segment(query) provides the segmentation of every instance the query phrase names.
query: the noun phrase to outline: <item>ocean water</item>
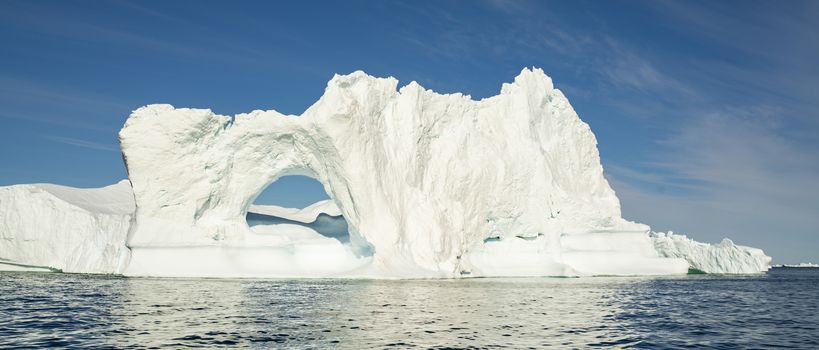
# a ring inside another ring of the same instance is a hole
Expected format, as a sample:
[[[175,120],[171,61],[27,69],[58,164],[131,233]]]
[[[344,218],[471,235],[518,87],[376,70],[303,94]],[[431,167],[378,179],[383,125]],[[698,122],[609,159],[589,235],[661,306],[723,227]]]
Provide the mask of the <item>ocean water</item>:
[[[781,347],[819,349],[819,269],[773,268],[768,274],[749,276],[719,276],[697,275],[655,278],[542,278],[380,281],[366,280],[273,280],[159,279],[43,273],[0,273],[0,348],[30,347],[137,348],[167,347],[336,348],[562,348],[621,347],[669,349],[695,347],[732,349]]]

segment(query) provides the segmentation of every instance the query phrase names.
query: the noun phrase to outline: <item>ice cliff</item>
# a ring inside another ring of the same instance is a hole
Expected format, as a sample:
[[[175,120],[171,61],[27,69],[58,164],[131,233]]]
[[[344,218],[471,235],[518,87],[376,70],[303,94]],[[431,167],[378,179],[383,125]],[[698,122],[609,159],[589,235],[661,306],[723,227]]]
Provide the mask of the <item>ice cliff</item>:
[[[604,177],[594,135],[543,71],[524,69],[512,84],[504,84],[499,95],[478,101],[460,94],[438,94],[413,83],[397,89],[397,79],[371,77],[362,72],[332,78],[321,98],[300,116],[284,115],[272,110],[221,117],[207,109],[178,109],[168,105],[149,105],[132,112],[119,135],[136,205],[125,242],[130,256],[118,271],[128,275],[187,276],[337,276],[406,277],[618,275],[686,273],[691,266],[706,267],[714,272],[759,272],[768,268],[754,263],[729,263],[720,259],[747,259],[741,254],[700,253],[698,249],[666,249],[648,234],[648,226],[621,219],[619,201]],[[305,211],[251,207],[256,196],[271,183],[285,175],[307,175],[320,181],[333,201],[315,205]],[[40,231],[42,235],[54,236],[56,231]],[[720,271],[720,266],[732,266],[732,271]]]

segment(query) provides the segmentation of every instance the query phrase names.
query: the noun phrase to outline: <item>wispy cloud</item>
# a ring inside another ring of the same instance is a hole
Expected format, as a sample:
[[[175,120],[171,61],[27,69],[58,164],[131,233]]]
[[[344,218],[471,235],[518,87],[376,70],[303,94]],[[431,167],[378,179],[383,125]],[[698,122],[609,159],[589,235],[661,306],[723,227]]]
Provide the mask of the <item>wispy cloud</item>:
[[[597,66],[598,72],[614,86],[631,88],[645,94],[666,96],[670,95],[680,98],[688,98],[697,97],[697,93],[690,86],[661,69],[644,54],[626,44],[612,38],[607,38],[599,45],[598,50],[606,53],[607,59]]]
[[[78,88],[48,84],[30,79],[22,79],[5,76],[0,76],[0,103],[4,108],[0,113],[0,119],[11,119],[44,124],[82,129],[111,132],[111,126],[104,123],[89,121],[88,116],[110,116],[120,118],[134,108],[118,98],[82,90]]]
[[[115,152],[119,152],[120,150],[118,145],[110,144],[106,143],[102,143],[79,139],[67,137],[48,135],[41,135],[45,138],[54,142],[84,148],[104,151]]]
[[[204,24],[181,15],[157,11],[134,2],[119,2],[110,5],[122,7],[123,12],[110,14],[113,19],[116,15],[129,16],[133,12],[139,12],[151,19],[141,27],[118,26],[115,21],[98,19],[87,15],[93,11],[77,5],[74,13],[68,14],[41,6],[31,6],[26,3],[20,3],[11,11],[0,11],[0,26],[24,26],[34,33],[80,43],[93,43],[113,47],[126,48],[135,55],[149,57],[154,54],[159,53],[170,59],[181,61],[195,60],[223,65],[227,64],[234,65],[238,64],[264,67],[275,63],[285,65],[290,69],[294,69],[306,74],[316,74],[314,67],[299,61],[287,61],[281,51],[252,44],[246,37],[232,35],[230,31],[218,30],[219,26]],[[173,26],[191,34],[183,41],[151,30],[155,21],[167,26],[170,21]],[[273,38],[278,42],[286,41],[289,45],[300,42],[283,32]],[[85,60],[82,51],[78,51],[78,57],[63,57],[65,61],[76,60]],[[225,21],[236,21],[225,17]],[[245,19],[253,24],[253,19]],[[270,31],[264,31],[270,37]]]
[[[130,107],[127,104],[109,96],[96,95],[92,93],[79,91],[75,88],[57,87],[49,85],[29,79],[21,79],[5,76],[0,76],[0,99],[8,99],[18,101],[22,100],[35,101],[40,104],[46,103],[63,106],[70,105],[92,108],[122,109]]]
[[[519,0],[488,0],[484,2],[486,2],[489,6],[501,11],[507,12],[513,14],[517,14],[532,10],[531,2],[527,1]]]
[[[0,112],[0,119],[20,120],[28,122],[38,123],[56,126],[90,130],[98,131],[111,132],[110,127],[106,127],[97,123],[70,119],[52,115],[46,115],[41,113],[25,112]]]

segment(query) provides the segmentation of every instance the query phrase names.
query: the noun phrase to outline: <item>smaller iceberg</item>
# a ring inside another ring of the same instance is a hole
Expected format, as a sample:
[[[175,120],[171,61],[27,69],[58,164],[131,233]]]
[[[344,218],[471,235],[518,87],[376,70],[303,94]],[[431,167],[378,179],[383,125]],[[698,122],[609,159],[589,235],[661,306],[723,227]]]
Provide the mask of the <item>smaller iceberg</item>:
[[[655,248],[660,256],[671,258],[681,258],[687,260],[691,272],[732,274],[749,273],[755,273],[767,271],[770,267],[771,257],[765,255],[761,249],[738,245],[734,244],[731,240],[726,238],[717,244],[708,244],[695,241],[684,235],[675,234],[670,230],[669,232],[651,232],[651,236],[654,242]]]
[[[135,208],[133,194],[129,180],[123,180],[116,184],[101,188],[84,189],[50,184],[26,184],[0,187],[0,270],[25,270],[44,271],[53,270],[78,273],[120,273],[128,261],[129,253],[125,243]]]

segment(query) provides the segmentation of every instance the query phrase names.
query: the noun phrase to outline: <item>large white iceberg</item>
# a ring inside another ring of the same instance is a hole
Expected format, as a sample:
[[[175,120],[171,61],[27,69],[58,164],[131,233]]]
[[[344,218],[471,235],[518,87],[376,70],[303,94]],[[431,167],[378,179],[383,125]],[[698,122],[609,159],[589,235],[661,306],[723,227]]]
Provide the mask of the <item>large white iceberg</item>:
[[[119,135],[136,205],[126,239],[127,260],[115,271],[136,276],[354,277],[561,276],[662,274],[687,273],[691,266],[740,266],[742,271],[713,269],[709,272],[756,272],[768,269],[756,263],[702,262],[692,263],[692,259],[746,259],[743,255],[702,254],[681,248],[669,255],[648,232],[648,226],[621,219],[619,200],[604,177],[594,135],[543,71],[524,69],[512,84],[504,84],[499,95],[478,101],[460,94],[436,94],[413,82],[397,91],[397,79],[371,77],[362,72],[332,78],[321,98],[300,116],[287,116],[274,111],[257,111],[232,117],[217,115],[206,109],[177,109],[169,105],[151,105],[133,111]],[[257,195],[280,176],[307,175],[320,181],[333,201],[320,203],[301,211],[251,206]],[[43,238],[57,234],[43,231]]]

